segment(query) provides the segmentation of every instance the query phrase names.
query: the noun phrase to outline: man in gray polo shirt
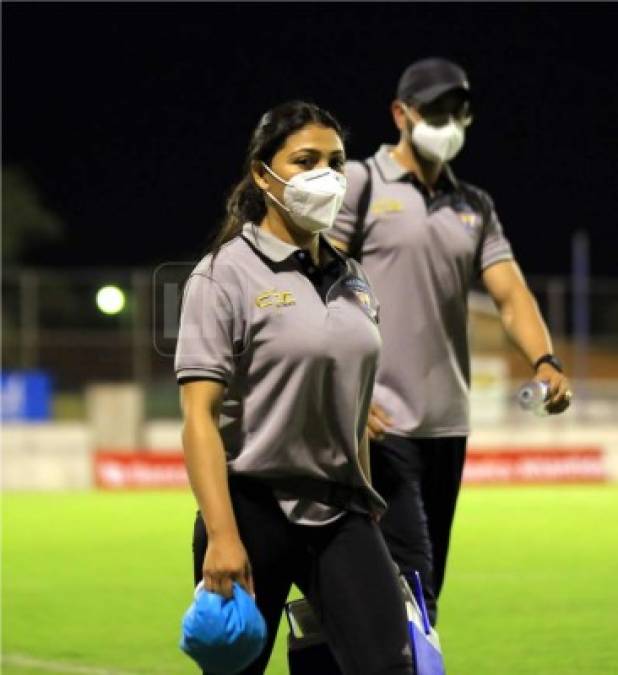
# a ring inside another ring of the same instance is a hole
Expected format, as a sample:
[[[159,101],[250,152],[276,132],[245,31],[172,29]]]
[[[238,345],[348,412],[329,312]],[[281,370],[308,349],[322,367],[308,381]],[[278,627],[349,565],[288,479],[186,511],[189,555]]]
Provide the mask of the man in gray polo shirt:
[[[529,361],[537,379],[549,381],[550,394],[546,409],[553,414],[568,408],[570,392],[536,302],[526,286],[488,194],[457,179],[448,164],[463,146],[466,126],[471,122],[469,84],[462,68],[443,59],[428,59],[411,64],[401,77],[391,113],[401,136],[396,146],[384,145],[367,162],[347,162],[348,187],[343,207],[331,234],[334,243],[362,262],[381,305],[380,327],[384,343],[369,420],[373,485],[390,506],[381,523],[393,557],[405,574],[415,569],[420,571],[432,623],[437,621],[437,601],[444,575],[451,526],[460,484],[469,425],[470,362],[467,335],[467,298],[470,285],[479,275],[499,309],[505,329]]]

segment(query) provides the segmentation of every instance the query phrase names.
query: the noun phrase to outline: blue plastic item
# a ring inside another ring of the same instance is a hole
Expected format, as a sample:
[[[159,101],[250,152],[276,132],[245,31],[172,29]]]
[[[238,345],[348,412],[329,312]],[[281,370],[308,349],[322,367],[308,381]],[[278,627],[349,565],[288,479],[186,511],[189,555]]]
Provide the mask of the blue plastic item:
[[[411,595],[407,596],[408,622],[408,629],[412,645],[417,675],[445,675],[445,669],[438,636],[436,631],[431,627],[422,590],[420,575],[416,570],[411,577],[412,585]]]
[[[196,590],[194,601],[184,615],[182,622],[182,635],[179,647],[198,664],[201,669],[213,675],[234,675],[242,670],[258,657],[265,645],[267,635],[266,624],[252,597],[237,583],[233,583],[233,597],[228,599],[218,594],[205,590],[201,582]]]

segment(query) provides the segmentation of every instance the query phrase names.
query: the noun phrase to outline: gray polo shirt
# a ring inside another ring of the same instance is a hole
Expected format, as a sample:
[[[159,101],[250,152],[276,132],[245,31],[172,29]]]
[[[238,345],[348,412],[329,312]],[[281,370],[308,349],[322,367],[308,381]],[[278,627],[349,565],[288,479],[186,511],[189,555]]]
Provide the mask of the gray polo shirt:
[[[483,222],[476,203],[471,205],[444,175],[433,198],[389,154],[392,147],[383,145],[369,162],[372,178],[372,192],[364,228],[365,234],[362,263],[381,304],[380,327],[384,344],[374,392],[374,400],[385,408],[394,419],[393,434],[410,437],[460,436],[469,434],[469,400],[470,367],[467,329],[468,293],[471,283],[480,271],[499,261],[512,259],[512,253],[490,199],[483,191],[468,186],[489,208],[490,217],[487,222],[482,250],[478,256]],[[357,217],[358,202],[368,174],[361,163],[352,161],[345,166],[348,186],[343,207],[330,237],[349,244]]]
[[[219,424],[230,472],[273,482],[281,507],[292,522],[311,525],[329,523],[348,509],[366,512],[384,510],[384,502],[365,480],[358,459],[359,444],[365,429],[381,341],[377,323],[378,305],[360,265],[343,257],[322,239],[326,255],[339,264],[336,278],[323,298],[310,276],[315,271],[306,252],[284,242],[248,223],[242,234],[222,247],[212,266],[212,255],[206,256],[194,270],[185,286],[175,364],[177,378],[213,378],[227,385]],[[313,497],[310,484],[346,486],[346,505],[319,502],[323,494]],[[296,483],[302,483],[303,491],[299,494]]]

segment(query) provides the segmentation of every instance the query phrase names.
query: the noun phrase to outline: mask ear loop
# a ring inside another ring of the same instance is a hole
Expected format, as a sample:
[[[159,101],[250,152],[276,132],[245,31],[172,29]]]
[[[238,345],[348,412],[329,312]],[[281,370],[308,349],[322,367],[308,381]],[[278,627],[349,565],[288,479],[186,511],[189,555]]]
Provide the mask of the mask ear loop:
[[[265,189],[264,193],[265,195],[287,213],[291,213],[290,209],[281,202],[269,191]],[[277,175],[266,163],[262,161],[263,166],[273,177],[284,185],[289,185],[289,183]]]
[[[277,180],[281,183],[285,185],[289,185],[289,182],[284,180],[273,171],[264,161],[261,162],[264,168]]]
[[[404,113],[405,118],[407,122],[414,124],[414,120],[411,117],[409,110],[408,105],[402,101],[400,103],[402,109]]]

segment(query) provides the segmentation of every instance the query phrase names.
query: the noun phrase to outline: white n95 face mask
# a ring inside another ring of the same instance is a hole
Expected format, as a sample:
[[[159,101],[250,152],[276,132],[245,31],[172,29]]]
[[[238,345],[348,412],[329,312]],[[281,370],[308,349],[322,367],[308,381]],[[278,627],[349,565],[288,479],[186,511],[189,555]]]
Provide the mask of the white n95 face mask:
[[[288,181],[283,180],[264,163],[266,170],[285,186],[283,194],[283,204],[269,192],[265,192],[269,197],[289,214],[292,221],[303,230],[315,234],[331,228],[342,205],[347,183],[346,177],[330,168],[315,169],[297,174]]]
[[[464,145],[465,135],[463,127],[452,118],[446,125],[439,127],[432,126],[425,121],[415,122],[411,135],[411,142],[421,155],[428,160],[442,163],[449,161],[455,157]]]

